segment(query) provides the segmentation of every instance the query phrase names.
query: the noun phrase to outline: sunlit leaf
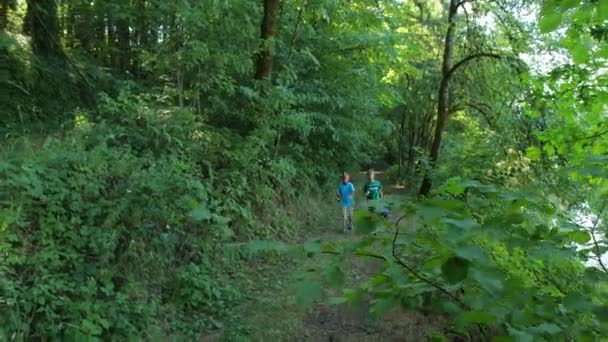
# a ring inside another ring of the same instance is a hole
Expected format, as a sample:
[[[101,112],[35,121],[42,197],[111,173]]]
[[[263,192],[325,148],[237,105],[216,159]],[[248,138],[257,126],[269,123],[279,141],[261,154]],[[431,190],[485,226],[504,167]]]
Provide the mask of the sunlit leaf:
[[[557,29],[561,25],[562,19],[562,13],[558,11],[552,11],[543,15],[539,21],[540,30],[544,33],[548,33],[553,31]]]
[[[539,160],[541,156],[541,150],[536,147],[532,146],[532,147],[527,148],[526,152],[526,156],[532,160]]]
[[[591,240],[591,237],[589,233],[585,231],[579,230],[575,231],[573,231],[568,233],[569,238],[573,241],[577,243],[582,244],[586,243]]]

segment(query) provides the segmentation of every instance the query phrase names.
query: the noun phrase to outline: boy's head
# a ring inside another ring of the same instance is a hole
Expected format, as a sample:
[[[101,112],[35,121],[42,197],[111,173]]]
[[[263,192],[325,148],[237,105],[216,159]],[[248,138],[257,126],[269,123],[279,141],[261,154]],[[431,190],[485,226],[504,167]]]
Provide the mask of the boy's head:
[[[375,176],[374,174],[375,172],[373,171],[375,170],[370,168],[367,173],[369,179],[372,180],[373,180]]]
[[[347,173],[343,173],[342,179],[344,183],[348,183],[350,180],[350,175]]]

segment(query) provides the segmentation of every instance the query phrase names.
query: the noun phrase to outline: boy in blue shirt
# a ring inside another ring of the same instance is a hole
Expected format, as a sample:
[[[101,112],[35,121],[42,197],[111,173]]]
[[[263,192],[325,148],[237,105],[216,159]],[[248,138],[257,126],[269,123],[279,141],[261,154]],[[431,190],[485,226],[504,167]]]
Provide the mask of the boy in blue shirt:
[[[350,177],[348,173],[344,173],[342,181],[338,187],[336,194],[341,206],[343,215],[344,225],[344,231],[352,231],[353,227],[353,219],[354,199],[355,189],[354,185],[350,181]]]

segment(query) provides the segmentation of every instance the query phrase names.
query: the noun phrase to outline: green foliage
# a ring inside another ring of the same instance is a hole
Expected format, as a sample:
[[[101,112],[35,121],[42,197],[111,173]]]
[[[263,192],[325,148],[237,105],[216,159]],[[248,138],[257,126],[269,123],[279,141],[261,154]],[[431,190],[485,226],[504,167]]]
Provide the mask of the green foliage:
[[[359,289],[373,298],[370,314],[380,314],[397,305],[405,309],[431,310],[452,315],[454,329],[461,332],[472,331],[476,325],[515,338],[526,336],[532,340],[544,340],[569,336],[605,336],[607,327],[602,323],[601,312],[608,304],[597,296],[608,282],[606,275],[593,268],[585,268],[574,246],[589,241],[589,234],[578,227],[573,227],[544,199],[533,192],[518,192],[502,190],[469,181],[459,181],[443,188],[451,189],[451,194],[445,193],[438,199],[409,202],[404,223],[398,227],[399,233],[395,233],[393,228],[386,235],[373,228],[366,231],[375,233],[367,235],[353,245],[354,254],[366,259],[371,253],[384,259],[383,269],[361,284]],[[333,304],[348,303],[352,300],[346,296],[332,299]],[[467,194],[466,199],[455,199],[463,194]]]
[[[221,237],[220,230],[226,223],[220,214],[223,210],[211,202],[206,220],[189,213],[209,199],[209,182],[195,176],[196,165],[176,155],[164,153],[156,156],[138,149],[136,144],[112,147],[104,129],[93,128],[74,133],[66,140],[47,139],[42,150],[32,156],[13,156],[4,160],[1,167],[3,201],[2,208],[2,318],[6,332],[20,336],[52,336],[64,338],[81,334],[100,337],[112,335],[126,337],[141,336],[172,305],[178,314],[195,316],[204,324],[209,324],[228,304],[236,299],[226,279],[212,265],[223,261],[214,255],[214,245]],[[121,125],[123,130],[131,129],[130,135],[120,133],[114,138],[145,139],[136,134],[137,126]],[[156,146],[153,142],[171,137],[153,135],[142,141],[142,145]],[[162,126],[147,127],[152,132]]]
[[[22,337],[41,336],[68,338],[75,336],[138,338],[155,326],[166,334],[195,334],[218,327],[240,297],[228,275],[240,269],[239,250],[221,248],[224,243],[233,239],[284,233],[293,234],[293,222],[280,217],[269,219],[266,215],[277,215],[277,208],[261,206],[281,199],[296,201],[296,192],[282,187],[299,176],[288,160],[251,162],[247,150],[226,154],[226,136],[212,133],[193,113],[183,109],[157,109],[144,100],[124,93],[116,101],[104,96],[96,115],[80,114],[76,119],[75,130],[63,138],[48,137],[40,149],[32,153],[6,152],[0,167],[1,192],[1,251],[2,299],[0,307],[4,332]],[[223,178],[213,176],[221,163]],[[319,250],[312,242],[311,251]],[[284,207],[286,217],[291,208]]]
[[[606,335],[606,268],[602,262],[597,269],[583,266],[608,252],[604,214],[608,187],[606,110],[607,1],[544,0],[537,5],[518,0],[462,2],[452,27],[456,30],[452,66],[449,117],[438,165],[429,165],[425,157],[434,139],[441,59],[447,26],[443,2],[283,0],[275,32],[269,40],[259,40],[263,1],[96,1],[64,0],[44,4],[0,0],[0,65],[0,100],[3,143],[0,170],[0,331],[18,339],[159,339],[163,334],[195,339],[203,332],[221,328],[232,307],[242,298],[238,275],[246,259],[278,257],[283,254],[312,258],[324,253],[334,259],[320,273],[305,272],[296,285],[296,303],[311,307],[323,296],[320,281],[336,289],[344,288],[346,256],[378,259],[384,266],[362,283],[345,289],[329,302],[356,305],[369,298],[371,314],[380,316],[399,307],[440,313],[451,317],[450,331],[480,339],[553,340],[563,339],[592,340]],[[318,198],[344,169],[377,163],[394,165],[386,171],[387,181],[407,181],[410,190],[428,167],[437,186],[429,198],[401,203],[377,202],[373,211],[355,210],[355,225],[359,237],[339,244],[312,239],[295,248],[284,241],[298,238],[297,228],[316,224],[326,203]],[[255,62],[264,47],[272,47],[273,72],[268,83],[254,80]],[[534,73],[539,66],[525,58],[537,54],[562,57],[559,66],[542,61],[550,72]],[[392,224],[377,213],[387,205],[400,221],[397,235]],[[496,52],[501,59],[478,58]]]

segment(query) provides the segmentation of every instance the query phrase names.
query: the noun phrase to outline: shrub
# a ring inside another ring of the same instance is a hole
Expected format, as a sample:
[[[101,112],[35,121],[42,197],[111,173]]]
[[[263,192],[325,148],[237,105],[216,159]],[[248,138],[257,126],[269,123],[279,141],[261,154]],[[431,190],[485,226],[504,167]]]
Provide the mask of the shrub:
[[[267,147],[253,137],[247,140],[224,131],[209,131],[201,119],[185,109],[157,110],[147,101],[123,93],[117,100],[102,97],[97,115],[79,113],[75,118],[74,130],[60,138],[48,137],[38,150],[8,152],[0,164],[0,324],[6,334],[24,338],[47,337],[65,339],[93,336],[105,339],[143,338],[148,334],[178,334],[192,336],[219,326],[239,298],[233,277],[242,266],[239,252],[225,248],[224,242],[259,237],[294,235],[297,218],[292,218],[297,196],[306,192],[295,188],[310,189],[310,174],[289,157],[270,159]],[[31,145],[25,141],[17,146]]]

